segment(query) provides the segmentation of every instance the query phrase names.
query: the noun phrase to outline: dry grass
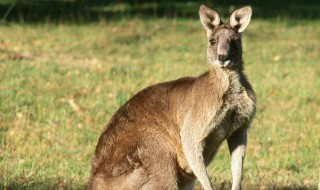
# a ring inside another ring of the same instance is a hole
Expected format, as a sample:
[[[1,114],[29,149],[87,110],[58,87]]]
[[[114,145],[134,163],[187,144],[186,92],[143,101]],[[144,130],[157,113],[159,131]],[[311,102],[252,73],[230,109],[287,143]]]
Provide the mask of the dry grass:
[[[0,189],[83,189],[89,173],[89,163],[99,135],[104,126],[116,109],[135,93],[144,87],[162,81],[166,81],[188,75],[195,76],[206,70],[205,61],[205,33],[198,20],[152,19],[148,20],[134,19],[129,20],[125,19],[118,22],[102,22],[83,25],[63,24],[10,25],[1,27],[0,34]],[[258,111],[249,133],[249,144],[245,166],[244,189],[316,189],[319,183],[320,117],[319,105],[320,73],[319,56],[320,36],[319,21],[288,21],[274,20],[270,21],[254,20],[244,35],[244,58],[246,65],[246,72],[258,95]],[[217,188],[224,189],[230,187],[231,177],[228,152],[224,143],[219,153],[208,169]]]

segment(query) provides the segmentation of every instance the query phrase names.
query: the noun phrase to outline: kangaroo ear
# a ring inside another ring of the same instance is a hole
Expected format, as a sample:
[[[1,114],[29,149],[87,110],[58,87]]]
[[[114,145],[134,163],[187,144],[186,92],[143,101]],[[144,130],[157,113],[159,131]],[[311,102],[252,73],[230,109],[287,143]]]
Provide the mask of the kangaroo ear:
[[[218,12],[213,9],[205,5],[201,5],[199,9],[199,14],[201,22],[206,30],[212,30],[212,29],[220,24],[220,18]]]
[[[248,25],[251,19],[252,13],[252,8],[250,6],[246,6],[246,7],[241,8],[234,11],[230,17],[230,22],[229,20],[230,25],[234,28],[240,33],[244,31]]]

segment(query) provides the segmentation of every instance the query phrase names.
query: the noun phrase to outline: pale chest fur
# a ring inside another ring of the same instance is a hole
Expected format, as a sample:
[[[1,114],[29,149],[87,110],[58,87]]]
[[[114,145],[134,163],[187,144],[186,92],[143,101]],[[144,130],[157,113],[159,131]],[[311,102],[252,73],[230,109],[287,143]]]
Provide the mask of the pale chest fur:
[[[247,128],[251,121],[254,116],[256,108],[256,97],[254,92],[250,85],[242,75],[236,74],[233,75],[229,76],[230,83],[229,87],[227,91],[224,95],[223,101],[225,106],[226,111],[225,120],[233,126],[231,131],[232,132],[243,126]]]
[[[227,90],[223,94],[222,99],[219,107],[213,108],[213,113],[207,127],[211,129],[206,140],[206,149],[212,154],[218,147],[221,142],[229,137],[234,132],[238,129],[242,127],[249,127],[250,123],[253,118],[255,114],[256,106],[256,98],[255,94],[250,85],[245,79],[244,77],[239,74],[228,74],[228,86]]]

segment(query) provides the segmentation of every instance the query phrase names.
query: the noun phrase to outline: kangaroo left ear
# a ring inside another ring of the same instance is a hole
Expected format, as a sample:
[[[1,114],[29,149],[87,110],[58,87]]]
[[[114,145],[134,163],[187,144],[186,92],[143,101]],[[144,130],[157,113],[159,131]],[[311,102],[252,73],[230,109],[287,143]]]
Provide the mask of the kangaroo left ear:
[[[230,17],[230,22],[229,20],[230,25],[234,28],[240,33],[244,31],[248,25],[251,19],[252,13],[252,8],[250,6],[246,6],[246,7],[241,8],[234,11]]]

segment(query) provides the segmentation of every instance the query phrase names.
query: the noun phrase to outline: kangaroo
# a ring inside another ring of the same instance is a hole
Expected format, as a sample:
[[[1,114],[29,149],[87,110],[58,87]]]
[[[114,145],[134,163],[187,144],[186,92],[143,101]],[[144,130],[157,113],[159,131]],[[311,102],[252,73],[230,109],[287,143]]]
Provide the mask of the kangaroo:
[[[202,4],[199,10],[200,19],[206,31],[208,40],[207,47],[207,72],[197,77],[187,77],[172,81],[158,84],[145,88],[134,96],[115,113],[100,136],[91,164],[91,172],[88,184],[88,189],[97,190],[103,189],[108,190],[159,190],[192,189],[197,178],[204,189],[209,190],[214,189],[207,172],[206,167],[214,157],[221,143],[226,139],[230,151],[233,183],[232,190],[241,189],[242,167],[246,150],[247,130],[255,114],[256,96],[243,71],[241,34],[249,24],[252,13],[251,7],[247,6],[233,12],[230,17],[229,22],[224,24],[215,10]]]

